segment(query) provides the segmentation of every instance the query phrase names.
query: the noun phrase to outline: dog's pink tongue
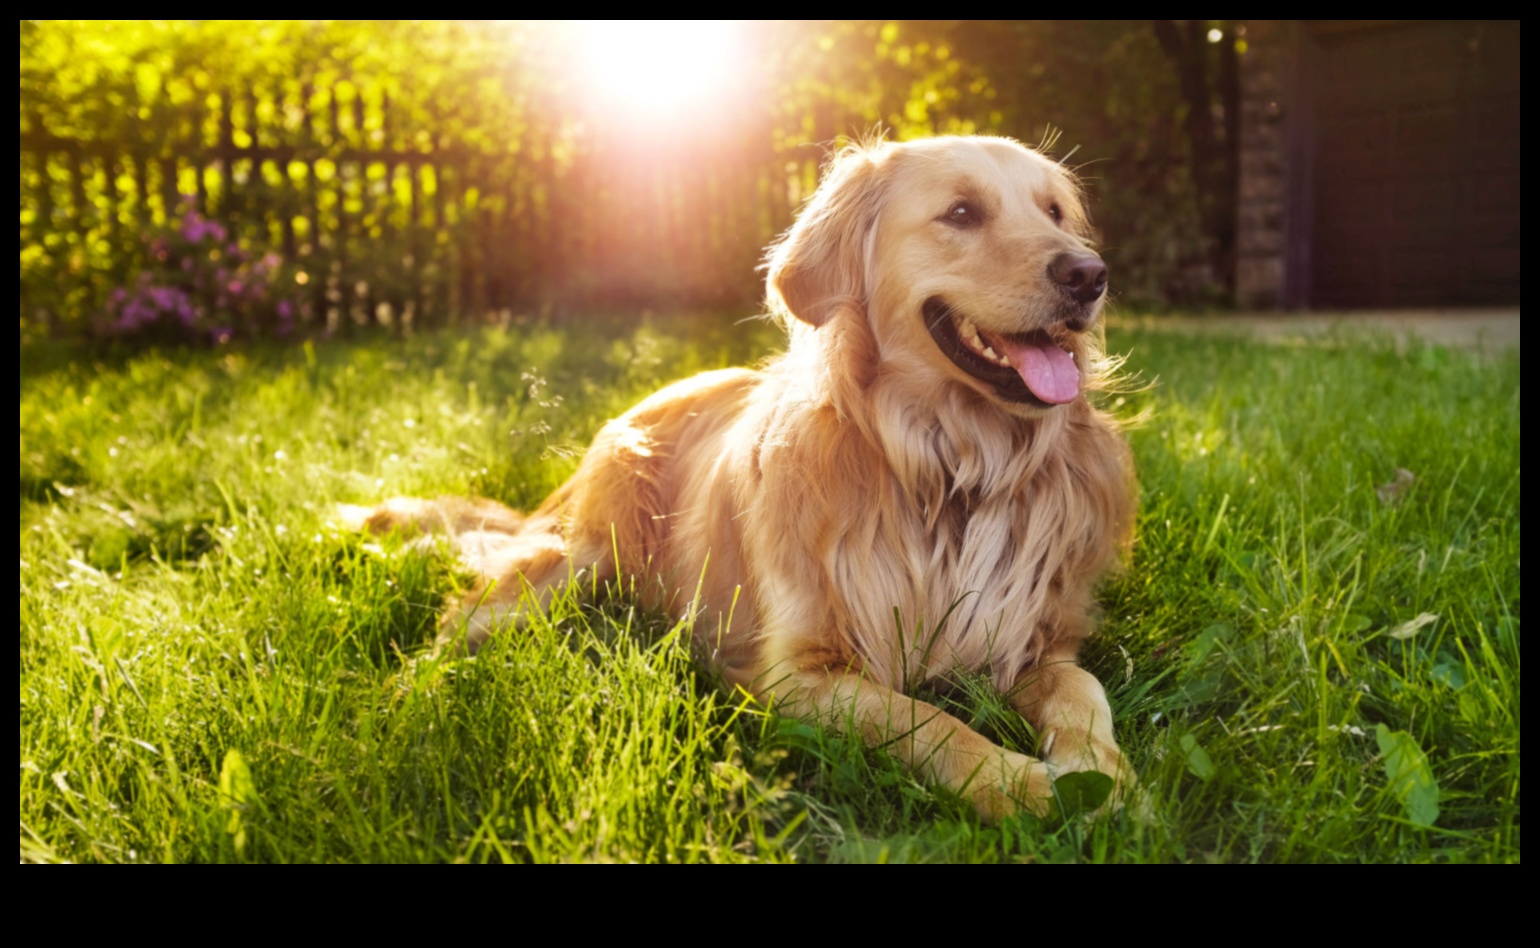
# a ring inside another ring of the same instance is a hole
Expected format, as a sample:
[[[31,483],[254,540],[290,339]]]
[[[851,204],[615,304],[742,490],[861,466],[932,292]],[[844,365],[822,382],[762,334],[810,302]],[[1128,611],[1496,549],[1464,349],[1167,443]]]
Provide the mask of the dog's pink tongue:
[[[1079,393],[1080,372],[1069,353],[1050,342],[1039,344],[1004,340],[1004,352],[1033,394],[1043,401],[1052,404],[1062,404],[1074,400]]]

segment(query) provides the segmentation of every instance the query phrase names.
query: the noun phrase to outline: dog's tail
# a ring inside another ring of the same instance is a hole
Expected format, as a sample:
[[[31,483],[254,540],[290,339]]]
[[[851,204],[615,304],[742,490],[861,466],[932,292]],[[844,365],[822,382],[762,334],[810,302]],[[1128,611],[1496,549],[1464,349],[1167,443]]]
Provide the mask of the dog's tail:
[[[372,507],[340,503],[336,509],[340,520],[347,528],[381,535],[396,532],[406,536],[437,532],[453,536],[473,532],[514,534],[519,531],[526,519],[522,513],[492,501],[480,498],[442,497],[430,500],[408,497],[395,497]]]

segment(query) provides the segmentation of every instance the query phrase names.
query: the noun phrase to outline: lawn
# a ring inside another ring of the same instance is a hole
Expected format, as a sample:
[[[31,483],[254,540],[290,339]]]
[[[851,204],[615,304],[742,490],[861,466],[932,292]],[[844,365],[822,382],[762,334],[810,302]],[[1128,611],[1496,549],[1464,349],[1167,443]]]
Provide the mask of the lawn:
[[[666,381],[705,369],[754,361],[778,344],[768,326],[704,319],[437,333],[414,338],[95,359],[87,352],[38,346],[23,352],[20,400],[20,852],[22,861],[1488,861],[1519,861],[1520,359],[1335,337],[1293,346],[1122,329],[1109,338],[1144,384],[1105,403],[1129,419],[1144,496],[1132,566],[1101,589],[1105,620],[1083,659],[1108,687],[1121,743],[1141,776],[1147,815],[1074,813],[982,825],[963,801],[920,785],[888,757],[725,694],[693,666],[678,624],[571,591],[524,631],[499,637],[473,661],[425,658],[443,594],[466,580],[446,554],[350,535],[334,525],[333,505],[402,494],[476,493],[528,508],[567,476],[597,425]],[[966,679],[935,696],[996,737],[1030,751],[1031,735],[984,689]]]

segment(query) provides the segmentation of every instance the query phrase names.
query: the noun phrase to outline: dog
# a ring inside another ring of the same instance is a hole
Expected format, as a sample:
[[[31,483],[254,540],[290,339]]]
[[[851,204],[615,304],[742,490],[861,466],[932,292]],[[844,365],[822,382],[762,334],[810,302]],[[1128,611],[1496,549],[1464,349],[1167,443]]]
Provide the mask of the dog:
[[[1048,810],[1057,775],[1100,770],[1125,794],[1135,779],[1115,741],[1104,688],[1076,660],[1093,623],[1093,584],[1124,557],[1138,504],[1130,454],[1114,423],[1086,400],[1107,372],[1098,319],[1107,293],[1108,269],[1095,251],[1078,183],[1063,166],[1008,138],[944,137],[912,142],[849,144],[828,162],[820,187],[766,257],[768,309],[789,329],[787,353],[761,368],[712,371],[668,386],[601,428],[575,474],[528,517],[487,500],[395,498],[361,512],[368,530],[445,531],[481,580],[445,618],[439,645],[473,652],[495,631],[514,635],[523,612],[548,602],[552,588],[585,569],[585,583],[625,579],[650,606],[694,614],[694,648],[723,679],[791,714],[845,732],[899,757],[923,779],[963,795],[988,819]],[[1039,758],[1007,750],[912,693],[921,684],[984,672],[1039,733]]]

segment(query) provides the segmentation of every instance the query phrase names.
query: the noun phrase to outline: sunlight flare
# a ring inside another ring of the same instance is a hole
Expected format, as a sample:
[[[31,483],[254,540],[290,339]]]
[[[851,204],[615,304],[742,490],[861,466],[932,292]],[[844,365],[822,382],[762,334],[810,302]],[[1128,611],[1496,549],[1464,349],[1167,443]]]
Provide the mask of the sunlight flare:
[[[623,110],[627,117],[644,120],[694,115],[699,108],[720,97],[732,78],[731,65],[740,40],[738,25],[731,21],[611,21],[593,21],[580,26],[578,69],[591,94],[604,105]]]

